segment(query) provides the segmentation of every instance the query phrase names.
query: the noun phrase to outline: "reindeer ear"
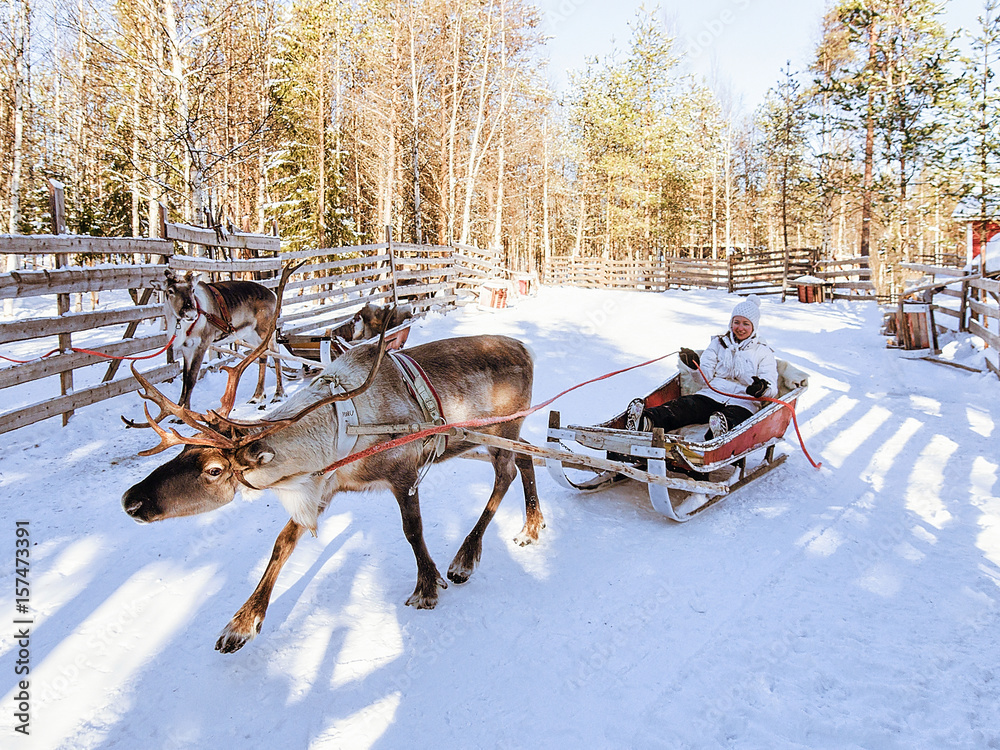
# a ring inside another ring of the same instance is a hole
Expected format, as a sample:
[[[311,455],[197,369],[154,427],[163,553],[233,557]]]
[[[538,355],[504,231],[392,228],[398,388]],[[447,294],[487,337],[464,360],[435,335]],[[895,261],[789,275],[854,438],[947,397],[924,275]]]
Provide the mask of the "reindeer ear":
[[[244,448],[241,456],[242,462],[250,468],[258,468],[268,464],[274,459],[275,455],[274,451],[268,448],[263,442],[258,441],[252,443]]]

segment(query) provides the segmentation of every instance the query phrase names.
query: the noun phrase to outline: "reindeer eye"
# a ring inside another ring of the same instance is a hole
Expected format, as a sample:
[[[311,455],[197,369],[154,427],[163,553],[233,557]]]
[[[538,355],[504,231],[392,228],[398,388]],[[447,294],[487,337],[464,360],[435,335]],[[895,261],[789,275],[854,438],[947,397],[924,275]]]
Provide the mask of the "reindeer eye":
[[[214,466],[213,467],[206,469],[205,473],[212,477],[217,477],[223,474],[224,471],[222,467]]]

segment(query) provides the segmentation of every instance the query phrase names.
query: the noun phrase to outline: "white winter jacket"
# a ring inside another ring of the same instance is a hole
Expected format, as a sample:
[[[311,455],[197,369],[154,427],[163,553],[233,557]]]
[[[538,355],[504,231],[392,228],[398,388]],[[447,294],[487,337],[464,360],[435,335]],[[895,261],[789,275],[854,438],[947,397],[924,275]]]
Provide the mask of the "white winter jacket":
[[[756,332],[742,342],[737,342],[730,330],[725,334],[712,337],[711,343],[700,356],[700,367],[713,387],[722,392],[746,396],[746,388],[756,375],[769,383],[764,395],[773,398],[777,397],[777,387],[778,377],[776,359],[772,348],[758,337]],[[723,404],[734,404],[756,412],[766,403],[751,399],[727,397],[713,391],[706,386],[697,392]],[[697,380],[704,383],[696,371]]]

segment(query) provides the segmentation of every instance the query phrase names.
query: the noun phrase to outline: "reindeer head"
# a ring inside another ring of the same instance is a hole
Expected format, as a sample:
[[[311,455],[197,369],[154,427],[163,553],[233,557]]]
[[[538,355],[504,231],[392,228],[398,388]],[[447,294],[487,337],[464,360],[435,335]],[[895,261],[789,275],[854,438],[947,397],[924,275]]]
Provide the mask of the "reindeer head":
[[[139,395],[161,407],[160,417],[153,419],[146,408],[149,424],[161,438],[161,444],[138,454],[151,455],[176,445],[185,445],[181,453],[125,492],[122,499],[123,509],[138,522],[150,522],[167,518],[197,514],[213,510],[232,501],[241,486],[258,490],[244,475],[265,468],[275,457],[274,442],[281,442],[278,433],[298,423],[310,414],[334,402],[350,400],[369,388],[374,381],[386,349],[386,340],[383,332],[371,370],[362,385],[343,393],[331,394],[329,388],[315,382],[304,398],[284,405],[262,421],[235,421],[228,417],[243,370],[263,349],[265,342],[235,367],[227,367],[229,381],[219,410],[199,413],[170,401],[133,368],[133,372],[142,387]],[[166,414],[173,414],[196,433],[185,437],[172,428],[164,429],[158,423]]]
[[[385,330],[384,317],[384,312],[382,308],[367,302],[356,315],[358,323],[356,330],[356,334],[360,331],[360,337],[367,339]]]
[[[237,479],[226,451],[218,448],[201,446],[186,446],[179,455],[169,462],[158,467],[143,480],[129,488],[122,497],[123,508],[136,522],[147,523],[167,518],[198,514],[216,509],[232,501],[239,487]]]
[[[192,321],[198,318],[198,308],[195,296],[195,289],[199,282],[194,273],[190,271],[182,277],[177,276],[168,268],[165,272],[165,281],[160,288],[164,293],[164,300],[168,315],[176,321]]]

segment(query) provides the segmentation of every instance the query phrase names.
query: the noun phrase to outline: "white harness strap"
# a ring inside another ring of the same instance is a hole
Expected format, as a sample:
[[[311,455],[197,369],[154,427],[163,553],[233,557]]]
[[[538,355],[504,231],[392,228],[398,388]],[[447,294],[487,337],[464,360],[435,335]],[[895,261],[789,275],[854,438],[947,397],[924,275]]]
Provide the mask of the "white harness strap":
[[[426,421],[436,425],[444,425],[445,421],[442,414],[440,401],[422,368],[411,357],[396,350],[386,352],[390,359],[396,366],[408,388],[420,407]],[[419,472],[416,480],[408,494],[413,495],[435,459],[443,454],[447,446],[447,436],[438,434],[426,440],[433,441],[433,448]]]
[[[336,460],[339,461],[352,453],[359,437],[357,432],[349,431],[348,427],[357,427],[359,423],[357,410],[354,401],[349,399],[344,401],[332,402],[337,420]],[[346,392],[345,388],[338,382],[335,375],[320,374],[312,382],[323,381],[328,385],[331,395]]]
[[[412,358],[396,351],[388,351],[389,358],[397,367],[404,381],[420,407],[426,421],[435,425],[441,425],[445,423],[441,410],[441,405],[435,392],[422,369]],[[333,403],[337,419],[336,461],[342,460],[353,452],[360,434],[378,434],[360,429],[359,418],[353,399]],[[447,445],[447,437],[443,435],[436,435],[427,439],[434,442],[434,447],[418,473],[417,479],[409,491],[411,495],[415,493],[420,482],[426,474],[435,459],[443,453]],[[328,383],[331,394],[347,391],[337,381],[335,375],[327,376],[322,374],[316,377]]]
[[[336,460],[339,461],[352,453],[359,437],[357,434],[351,434],[348,430],[348,426],[357,426],[359,422],[357,411],[353,400],[334,402],[338,426]]]

